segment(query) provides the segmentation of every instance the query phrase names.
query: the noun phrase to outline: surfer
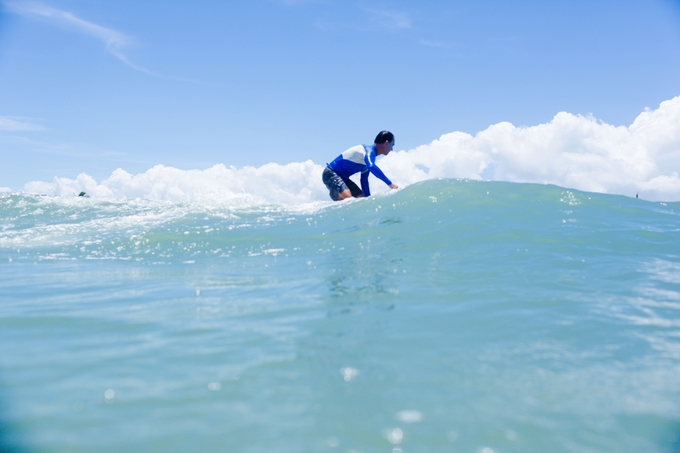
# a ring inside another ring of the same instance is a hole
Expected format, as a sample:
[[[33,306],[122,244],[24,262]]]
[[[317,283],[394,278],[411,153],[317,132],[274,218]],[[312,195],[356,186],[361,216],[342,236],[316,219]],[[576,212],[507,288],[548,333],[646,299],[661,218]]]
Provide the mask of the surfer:
[[[388,155],[392,150],[395,143],[394,135],[388,131],[381,131],[375,138],[373,145],[358,145],[348,149],[327,165],[322,174],[322,179],[329,191],[330,197],[335,201],[343,200],[350,197],[360,198],[370,196],[370,191],[368,179],[369,172],[375,175],[392,189],[398,189],[397,185],[392,183],[374,163],[378,155]],[[361,171],[361,189],[348,177]]]

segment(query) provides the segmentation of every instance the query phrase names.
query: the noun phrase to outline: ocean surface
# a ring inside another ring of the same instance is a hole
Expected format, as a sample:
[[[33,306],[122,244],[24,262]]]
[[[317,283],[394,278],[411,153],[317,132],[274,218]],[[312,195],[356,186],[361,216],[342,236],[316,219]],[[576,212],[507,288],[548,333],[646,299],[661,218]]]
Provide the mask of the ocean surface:
[[[396,453],[617,452],[680,452],[680,203],[648,202],[630,197],[581,192],[548,185],[442,179],[426,181],[366,199],[339,203],[315,202],[292,205],[203,200],[179,202],[0,193],[0,452],[291,452]]]

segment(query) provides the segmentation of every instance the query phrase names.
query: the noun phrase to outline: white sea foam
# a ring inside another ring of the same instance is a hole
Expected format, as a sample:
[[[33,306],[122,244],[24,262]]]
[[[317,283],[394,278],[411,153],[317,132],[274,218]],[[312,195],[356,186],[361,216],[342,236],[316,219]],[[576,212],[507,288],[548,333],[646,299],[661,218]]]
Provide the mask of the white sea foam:
[[[449,133],[430,143],[411,150],[395,152],[379,161],[379,165],[390,178],[402,187],[419,181],[442,177],[552,184],[580,190],[633,196],[637,193],[646,200],[680,201],[680,96],[661,103],[658,109],[643,111],[630,126],[612,126],[589,116],[560,112],[549,123],[528,127],[518,127],[506,122],[495,124],[473,136],[462,132]],[[29,182],[25,187],[26,192],[56,195],[68,195],[82,191],[96,197],[148,198],[153,200],[182,201],[203,198],[248,204],[258,203],[297,204],[315,201],[328,201],[328,195],[320,177],[323,166],[310,161],[283,165],[272,163],[259,167],[234,168],[219,164],[205,170],[184,170],[158,165],[141,174],[132,175],[121,169],[114,171],[110,177],[100,182],[83,173],[75,179],[56,178],[51,182]],[[372,177],[372,191],[376,193],[387,190],[383,183]]]

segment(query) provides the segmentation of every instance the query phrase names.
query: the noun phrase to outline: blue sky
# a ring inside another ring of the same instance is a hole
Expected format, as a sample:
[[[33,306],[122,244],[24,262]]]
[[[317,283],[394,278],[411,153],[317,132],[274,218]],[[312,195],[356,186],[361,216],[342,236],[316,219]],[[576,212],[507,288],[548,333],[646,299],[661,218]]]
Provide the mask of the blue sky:
[[[27,181],[76,176],[84,172],[100,180],[119,167],[134,174],[159,164],[186,169],[203,169],[219,163],[238,167],[301,161],[327,162],[349,146],[370,141],[380,129],[391,129],[397,137],[396,149],[411,149],[452,131],[477,132],[502,121],[529,126],[548,122],[560,111],[593,116],[612,125],[629,125],[644,109],[680,95],[680,4],[677,0],[583,1],[377,1],[289,0],[212,1],[50,0],[42,2],[0,0],[0,156],[0,186],[20,190]]]

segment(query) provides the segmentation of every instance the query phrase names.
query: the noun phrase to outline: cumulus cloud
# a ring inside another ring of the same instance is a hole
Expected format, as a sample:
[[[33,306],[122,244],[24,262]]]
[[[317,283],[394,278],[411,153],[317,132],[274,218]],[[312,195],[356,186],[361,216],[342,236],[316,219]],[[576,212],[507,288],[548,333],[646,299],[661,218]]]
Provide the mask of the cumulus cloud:
[[[630,126],[612,126],[592,117],[560,112],[549,123],[528,127],[518,127],[506,122],[495,124],[473,136],[463,132],[451,132],[430,143],[411,150],[395,152],[379,160],[379,166],[394,182],[403,187],[424,180],[436,178],[458,178],[551,184],[579,190],[633,196],[639,192],[641,198],[651,200],[680,201],[680,96],[660,104],[659,109],[643,111]],[[57,195],[69,195],[83,191],[98,197],[121,197],[176,201],[188,201],[196,198],[243,202],[295,204],[330,199],[320,177],[323,166],[310,161],[282,165],[271,163],[258,168],[248,167],[238,169],[219,164],[205,170],[184,170],[158,165],[141,174],[132,175],[121,169],[116,170],[109,178],[98,183],[90,176],[81,173],[76,179],[58,178],[51,182],[31,182],[24,187],[27,192]],[[371,176],[372,193],[387,190],[383,183]]]
[[[51,182],[32,182],[25,185],[25,192],[53,195],[71,195],[84,191],[93,196],[105,198],[112,197],[143,198],[164,201],[182,202],[199,199],[232,202],[257,203],[297,204],[329,198],[320,179],[323,167],[310,161],[299,163],[292,163],[285,165],[270,163],[258,168],[246,167],[238,169],[219,164],[205,170],[184,170],[158,165],[141,174],[133,175],[121,169],[115,170],[110,177],[100,183],[85,173],[81,174],[74,180],[66,178],[56,178]]]
[[[560,112],[548,123],[530,127],[518,127],[506,122],[495,124],[475,135],[459,132],[446,134],[429,144],[420,146],[413,150],[394,153],[384,159],[380,166],[392,179],[408,184],[435,177],[449,177],[550,184],[587,191],[634,196],[638,191],[643,198],[654,200],[680,200],[680,96],[664,102],[655,110],[647,110],[640,114],[630,126],[613,126],[589,117]]]
[[[47,6],[40,2],[8,0],[2,0],[0,2],[9,11],[27,17],[37,18],[45,20],[53,24],[79,31],[104,42],[107,51],[132,68],[146,73],[153,74],[146,69],[131,62],[123,52],[122,49],[134,41],[131,37],[123,33],[82,19],[71,13]]]

